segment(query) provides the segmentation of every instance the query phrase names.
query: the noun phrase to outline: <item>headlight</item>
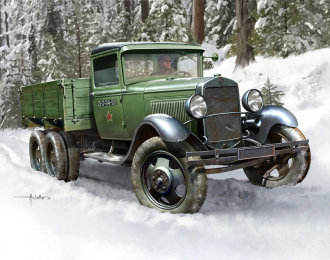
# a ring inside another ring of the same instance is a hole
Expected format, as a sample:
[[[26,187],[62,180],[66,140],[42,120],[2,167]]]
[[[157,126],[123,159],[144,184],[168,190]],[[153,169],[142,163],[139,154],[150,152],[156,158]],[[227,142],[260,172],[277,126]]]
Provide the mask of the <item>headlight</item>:
[[[249,90],[243,95],[242,100],[242,104],[245,109],[250,112],[257,112],[261,110],[263,106],[263,98],[260,92],[261,91],[259,91],[255,89],[250,89],[252,90]]]
[[[202,118],[206,114],[207,110],[207,106],[205,101],[203,97],[199,95],[192,95],[192,96],[188,98],[185,105],[185,109],[188,115],[196,119]]]

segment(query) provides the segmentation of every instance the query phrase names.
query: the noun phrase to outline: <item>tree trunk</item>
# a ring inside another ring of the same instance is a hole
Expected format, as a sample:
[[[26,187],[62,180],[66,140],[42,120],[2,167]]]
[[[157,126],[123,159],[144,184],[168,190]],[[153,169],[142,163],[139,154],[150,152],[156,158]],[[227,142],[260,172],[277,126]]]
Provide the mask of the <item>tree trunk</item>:
[[[79,9],[75,2],[75,0],[72,0],[73,5],[74,9],[74,15],[75,31],[77,43],[78,61],[78,70],[79,78],[82,78],[82,56],[81,45],[80,28],[80,18],[78,22],[78,13],[80,13],[80,7],[79,5]]]
[[[2,13],[1,9],[2,11],[2,1],[0,0],[0,47],[3,46],[3,40],[1,34],[2,36],[2,16],[1,11]],[[1,74],[1,70],[0,72]]]
[[[130,0],[124,0],[124,3],[125,11],[128,13],[125,15],[128,25],[132,24],[131,23],[131,5]]]
[[[288,25],[287,10],[288,6],[287,5],[287,1],[284,1],[283,5],[284,5],[283,7],[285,11],[284,12],[284,34],[285,36],[288,32]],[[287,49],[287,51],[282,55],[283,58],[287,58],[289,54]]]
[[[9,13],[5,12],[5,24],[6,32],[10,31],[9,30],[8,21],[8,14]],[[8,48],[10,48],[9,36],[7,33],[6,37],[7,43]],[[6,0],[4,0],[4,6],[6,6]]]
[[[4,46],[3,45],[2,30],[2,14],[1,16],[2,8],[2,0],[0,0],[0,47]],[[0,83],[1,85],[2,77],[2,70],[0,67]],[[2,54],[0,51],[0,59],[2,59]],[[1,130],[1,125],[0,128]]]
[[[194,40],[200,44],[204,41],[205,36],[204,25],[204,17],[205,1],[203,0],[193,0],[193,4],[192,21],[191,27],[193,34]]]
[[[147,0],[141,0],[141,16],[142,22],[145,22],[149,15],[149,1]]]
[[[248,44],[248,40],[252,30],[254,26],[255,21],[253,18],[249,17],[249,13],[254,9],[256,5],[255,0],[236,0],[236,8],[237,28],[238,32],[237,33],[237,53],[236,65],[235,69],[238,67],[245,67],[250,63],[255,60],[253,52],[253,48]]]
[[[78,55],[79,71],[79,78],[82,78],[82,60],[81,55],[82,57],[81,44],[80,29],[80,25],[79,25],[76,17],[76,31],[77,29],[76,33],[77,41],[78,51]]]

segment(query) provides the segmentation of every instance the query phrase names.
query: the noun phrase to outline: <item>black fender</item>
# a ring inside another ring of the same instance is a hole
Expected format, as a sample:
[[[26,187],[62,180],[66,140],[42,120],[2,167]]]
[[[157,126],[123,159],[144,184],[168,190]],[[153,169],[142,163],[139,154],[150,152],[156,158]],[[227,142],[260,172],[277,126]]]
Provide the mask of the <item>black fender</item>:
[[[151,114],[143,119],[139,124],[135,130],[133,138],[129,151],[125,157],[124,161],[132,161],[136,150],[143,142],[152,137],[159,136],[163,141],[168,142],[175,142],[186,141],[190,143],[196,150],[207,150],[207,149],[201,140],[188,129],[184,124],[174,117],[166,114]]]
[[[261,125],[258,130],[259,131],[255,132],[251,131],[250,134],[249,138],[253,139],[262,144],[264,143],[271,128],[276,124],[282,124],[291,127],[296,127],[298,126],[298,122],[295,116],[288,110],[282,107],[270,105],[268,106],[264,106],[260,112],[262,114]]]

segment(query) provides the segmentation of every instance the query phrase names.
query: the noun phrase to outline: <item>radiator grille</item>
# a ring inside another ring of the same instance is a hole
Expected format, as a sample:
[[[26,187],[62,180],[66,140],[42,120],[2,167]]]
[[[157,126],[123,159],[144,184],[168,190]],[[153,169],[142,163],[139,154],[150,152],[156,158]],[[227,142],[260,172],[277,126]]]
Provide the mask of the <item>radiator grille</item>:
[[[191,119],[187,114],[185,111],[185,106],[186,98],[185,100],[169,101],[161,102],[157,101],[151,102],[151,113],[154,114],[160,113],[162,114],[166,114],[174,117],[183,123],[188,121]],[[186,127],[191,130],[191,123],[187,123]]]
[[[206,124],[206,133],[208,138],[208,142],[211,146],[219,148],[216,144],[219,142],[231,139],[236,139],[241,137],[240,122],[240,114],[234,114],[232,115],[221,115],[208,118],[205,120]],[[236,87],[209,87],[205,89],[205,98],[208,108],[207,115],[219,113],[232,112],[239,112],[239,103],[237,89]]]

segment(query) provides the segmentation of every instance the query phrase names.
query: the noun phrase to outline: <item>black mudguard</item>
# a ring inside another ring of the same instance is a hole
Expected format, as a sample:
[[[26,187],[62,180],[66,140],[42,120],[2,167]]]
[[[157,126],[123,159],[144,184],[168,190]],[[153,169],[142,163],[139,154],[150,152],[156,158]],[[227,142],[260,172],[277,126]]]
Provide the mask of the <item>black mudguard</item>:
[[[196,150],[207,150],[204,144],[200,141],[198,137],[191,132],[184,124],[174,117],[170,116],[166,114],[153,114],[146,117],[140,122],[135,131],[131,145],[129,151],[124,160],[125,161],[132,161],[136,150],[146,140],[155,136],[159,136],[163,141],[168,142],[175,142],[186,141],[190,143]]]
[[[271,128],[276,124],[282,124],[291,127],[296,127],[298,126],[298,122],[295,116],[288,110],[282,107],[276,106],[264,106],[260,112],[262,115],[262,122],[260,127],[257,132],[255,132],[251,131],[250,134],[249,138],[253,139],[262,144],[264,143]]]
[[[153,114],[146,117],[142,120],[138,126],[136,131],[139,131],[139,128],[144,125],[148,125],[153,127],[157,132],[160,138],[163,140],[170,142],[176,142],[184,140],[192,133],[189,129],[178,120],[175,118],[171,116],[164,114]]]

